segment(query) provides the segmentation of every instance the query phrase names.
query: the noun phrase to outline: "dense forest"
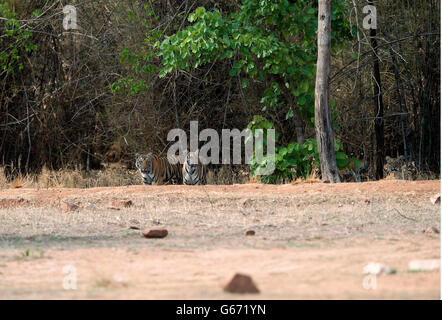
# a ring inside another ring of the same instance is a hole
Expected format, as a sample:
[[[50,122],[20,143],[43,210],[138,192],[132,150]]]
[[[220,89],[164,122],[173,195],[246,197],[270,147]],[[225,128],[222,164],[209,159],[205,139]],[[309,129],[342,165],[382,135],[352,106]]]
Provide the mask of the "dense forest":
[[[200,130],[211,127],[219,132],[226,128],[274,128],[277,133],[277,171],[264,182],[279,182],[309,175],[317,163],[314,117],[318,19],[317,0],[163,0],[159,1],[79,0],[0,0],[0,164],[7,173],[38,173],[44,167],[53,170],[75,168],[86,171],[102,168],[103,164],[118,162],[132,169],[135,152],[166,153],[171,142],[167,141],[167,132],[173,128],[188,130],[190,121],[198,121]],[[367,163],[365,179],[382,179],[385,158],[403,158],[407,167],[413,167],[421,178],[440,176],[440,2],[435,0],[399,1],[332,0],[332,44],[330,92],[338,166],[342,169],[353,160],[360,167],[362,159]],[[76,8],[77,28],[66,30],[66,4]],[[367,21],[367,5],[375,9],[376,19]],[[240,169],[231,167],[232,173]]]

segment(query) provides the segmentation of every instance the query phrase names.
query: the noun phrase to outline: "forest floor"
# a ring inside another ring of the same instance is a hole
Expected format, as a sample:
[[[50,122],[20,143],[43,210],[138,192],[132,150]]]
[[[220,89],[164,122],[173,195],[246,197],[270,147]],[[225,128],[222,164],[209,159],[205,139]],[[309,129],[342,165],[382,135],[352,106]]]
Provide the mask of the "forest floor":
[[[54,188],[37,190],[25,188],[0,190],[0,299],[440,299],[440,271],[410,272],[407,266],[412,259],[440,259],[440,204],[433,204],[429,199],[440,191],[440,181],[413,181],[385,180],[376,182],[338,184],[306,183],[283,185],[264,185],[260,184],[189,186],[136,186],[81,189]],[[223,287],[236,272],[250,275],[260,290],[259,294],[238,295],[224,292]],[[383,263],[393,270],[393,274],[378,275],[368,283],[362,269],[371,262]],[[141,232],[146,229],[168,229],[168,237],[161,239],[145,239]],[[65,201],[78,205],[79,209],[68,211]],[[130,200],[133,204],[125,208],[125,203],[118,200]],[[245,236],[247,230],[256,231],[254,236]]]

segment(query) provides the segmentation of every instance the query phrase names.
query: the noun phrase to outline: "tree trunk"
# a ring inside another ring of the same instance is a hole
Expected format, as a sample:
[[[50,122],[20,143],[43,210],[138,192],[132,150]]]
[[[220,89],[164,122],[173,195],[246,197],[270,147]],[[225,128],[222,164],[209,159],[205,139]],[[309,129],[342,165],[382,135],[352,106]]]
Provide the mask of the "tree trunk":
[[[315,127],[322,177],[323,181],[327,181],[333,183],[339,183],[340,181],[336,161],[336,156],[334,148],[334,136],[331,118],[331,111],[329,99],[329,85],[330,63],[331,37],[331,0],[319,0],[318,13],[318,49],[317,66],[315,96]]]
[[[376,29],[370,29],[370,40],[372,48],[373,62],[373,69],[374,105],[374,110],[375,148],[375,175],[376,179],[383,179],[384,155],[384,121],[383,117],[384,113],[384,109],[383,104],[381,79],[380,74],[379,60],[377,50]],[[369,1],[368,4],[373,6],[373,1]]]

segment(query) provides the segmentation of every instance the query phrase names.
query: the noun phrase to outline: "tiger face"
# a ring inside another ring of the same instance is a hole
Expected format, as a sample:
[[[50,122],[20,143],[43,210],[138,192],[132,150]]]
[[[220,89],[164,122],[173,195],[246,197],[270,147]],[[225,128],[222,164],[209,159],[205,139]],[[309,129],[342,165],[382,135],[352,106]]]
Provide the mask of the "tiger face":
[[[144,184],[149,185],[153,184],[151,183],[155,180],[155,176],[152,166],[153,168],[152,161],[153,154],[151,151],[145,158],[137,153],[135,156],[136,158],[135,164],[136,166],[139,170],[141,174]]]
[[[406,158],[402,155],[398,156],[400,157],[394,158],[387,156],[385,159],[384,172],[384,176],[388,179],[393,179],[414,180],[417,178],[418,172],[416,165],[414,161],[409,161],[407,164]]]
[[[402,168],[405,163],[405,157],[401,155],[397,158],[392,158],[388,156],[386,156],[385,161],[384,169],[387,174],[388,174],[391,172],[397,172],[401,171]]]
[[[191,152],[187,153],[183,166],[183,182],[187,185],[206,184],[206,166],[199,162],[199,149],[195,152]]]

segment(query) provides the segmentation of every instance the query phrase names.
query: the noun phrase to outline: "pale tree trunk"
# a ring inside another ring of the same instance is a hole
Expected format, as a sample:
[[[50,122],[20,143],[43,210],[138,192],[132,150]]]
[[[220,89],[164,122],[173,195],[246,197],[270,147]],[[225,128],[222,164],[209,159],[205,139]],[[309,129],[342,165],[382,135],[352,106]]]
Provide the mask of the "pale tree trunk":
[[[323,181],[327,181],[333,183],[339,183],[340,181],[336,161],[336,155],[334,149],[334,136],[331,118],[331,110],[329,100],[329,85],[330,63],[331,37],[331,0],[319,0],[318,13],[318,49],[317,66],[315,96],[315,127],[322,177]]]

